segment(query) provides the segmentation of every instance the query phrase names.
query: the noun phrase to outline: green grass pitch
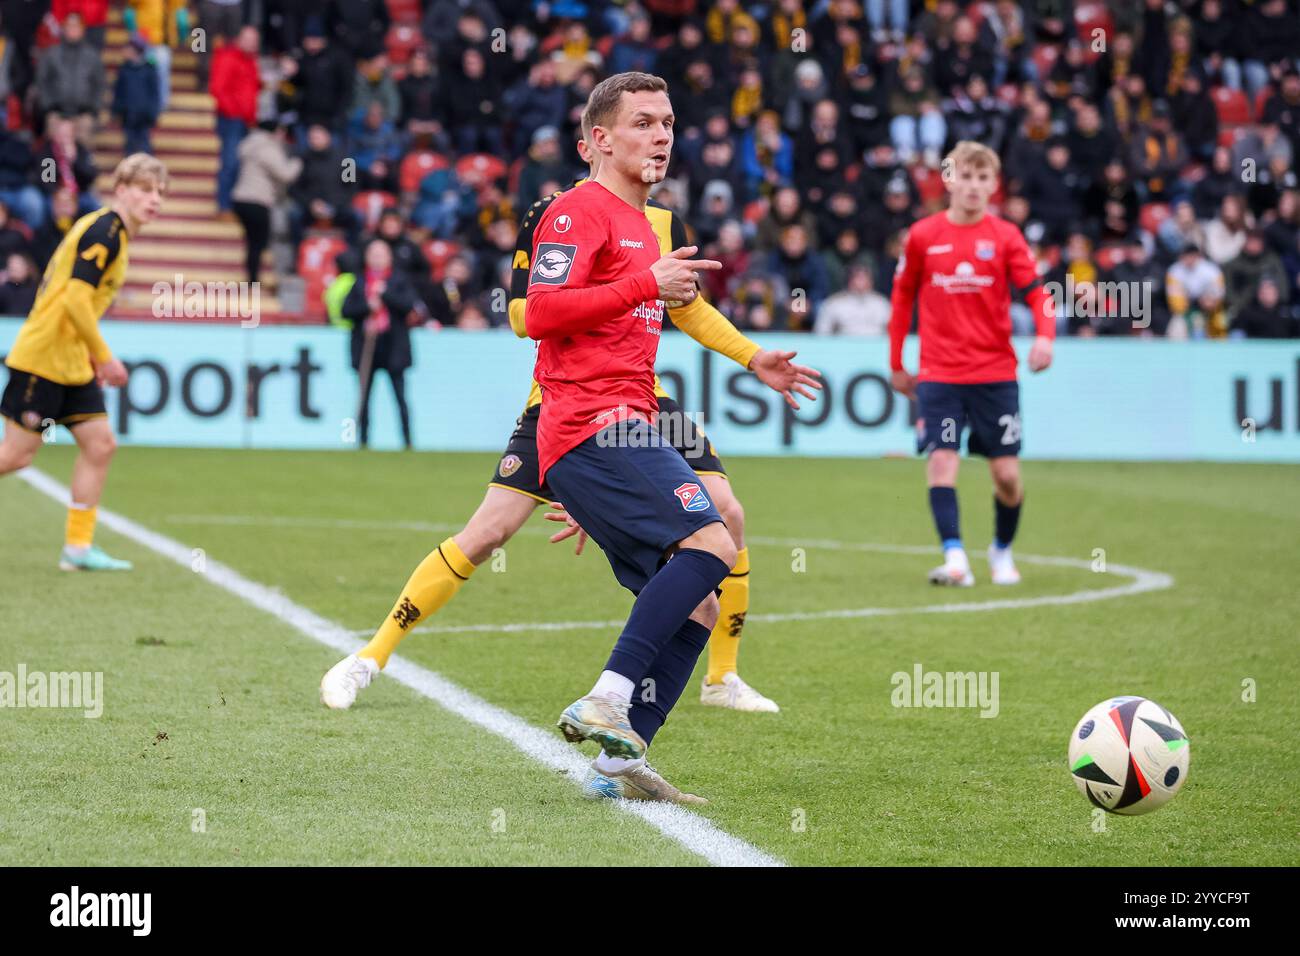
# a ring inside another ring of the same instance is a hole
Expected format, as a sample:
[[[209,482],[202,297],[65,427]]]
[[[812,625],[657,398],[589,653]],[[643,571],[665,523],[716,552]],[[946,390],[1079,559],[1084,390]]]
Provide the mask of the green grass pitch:
[[[934,543],[919,461],[730,459],[752,542],[752,604],[741,652],[742,674],[783,706],[780,715],[740,714],[700,706],[697,676],[654,746],[655,764],[670,779],[713,800],[702,813],[721,829],[790,864],[1296,865],[1300,651],[1296,627],[1300,486],[1293,467],[1029,462],[1019,553],[1075,559],[1081,566],[1023,563],[1021,588],[992,588],[981,556],[993,523],[990,485],[982,462],[965,463],[961,486],[962,520],[980,582],[974,590],[941,593],[924,582],[938,554],[897,549]],[[186,569],[102,527],[99,543],[137,564],[128,576],[63,575],[56,568],[62,507],[12,476],[0,483],[0,671],[103,671],[105,703],[100,719],[61,709],[0,709],[0,864],[699,864],[703,860],[647,823],[603,803],[587,803],[566,779],[412,691],[382,676],[349,712],[327,712],[317,701],[318,678],[339,656]],[[200,451],[124,448],[114,466],[105,505],[354,631],[373,629],[415,564],[478,505],[494,455]],[[506,550],[503,561],[481,567],[448,608],[406,641],[398,653],[543,729],[591,684],[614,640],[615,628],[469,630],[464,626],[616,620],[631,606],[597,549],[576,558],[538,514]],[[1192,738],[1189,784],[1171,804],[1146,818],[1105,817],[1102,831],[1066,771],[1066,740],[1076,720],[1097,701],[1126,692],[1152,697],[1178,716]],[[999,712],[989,720],[973,709],[893,707],[891,674],[924,670],[999,672]],[[1173,587],[1105,600],[935,613],[933,605],[1060,596],[1126,585],[1130,578],[1090,570],[1100,548],[1106,561],[1172,575]],[[66,483],[73,449],[57,444],[43,450],[37,465]],[[891,611],[839,618],[821,612],[867,608]]]

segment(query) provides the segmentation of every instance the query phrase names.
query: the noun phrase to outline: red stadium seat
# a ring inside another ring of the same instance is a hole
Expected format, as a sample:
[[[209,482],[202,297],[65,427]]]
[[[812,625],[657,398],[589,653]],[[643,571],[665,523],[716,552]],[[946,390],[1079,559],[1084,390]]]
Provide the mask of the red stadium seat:
[[[1120,246],[1104,246],[1096,251],[1095,260],[1098,267],[1103,270],[1109,270],[1114,268],[1123,258],[1125,254],[1124,248]]]
[[[1265,86],[1256,96],[1253,109],[1255,121],[1262,121],[1264,114],[1264,110],[1267,103],[1274,93],[1273,89],[1269,86]]]
[[[1213,89],[1212,95],[1221,125],[1236,126],[1251,123],[1251,110],[1248,98],[1244,92],[1225,86],[1220,86]]]
[[[1043,43],[1037,46],[1033,51],[1032,59],[1038,71],[1038,75],[1045,78],[1049,76],[1054,65],[1060,54],[1060,48],[1055,45]]]
[[[1076,32],[1084,47],[1087,61],[1091,62],[1100,57],[1101,51],[1094,49],[1094,32],[1100,29],[1108,42],[1114,31],[1113,20],[1106,3],[1088,2],[1077,5],[1074,13]]]
[[[336,257],[348,247],[346,241],[338,235],[324,235],[306,237],[299,248],[298,255],[297,274],[305,280],[304,308],[308,315],[318,316],[326,314],[322,298],[324,292],[337,275]]]
[[[478,189],[504,176],[508,167],[503,159],[488,153],[477,153],[467,155],[458,160],[455,166],[456,175],[461,182]]]
[[[1238,138],[1238,129],[1234,128],[1221,128],[1218,134],[1217,141],[1218,145],[1230,148],[1234,147]]]
[[[418,28],[409,24],[397,24],[391,28],[386,38],[386,48],[389,59],[394,66],[404,66],[408,61],[413,51],[424,43],[423,37]]]
[[[447,159],[440,154],[430,151],[418,151],[407,154],[402,160],[399,167],[399,188],[404,193],[413,193],[418,191],[421,180],[432,171],[445,168],[450,165]]]
[[[371,231],[377,223],[380,216],[385,209],[394,208],[398,205],[397,197],[389,193],[378,190],[368,190],[360,193],[353,199],[352,204],[354,210],[362,217],[364,228]]]
[[[424,243],[421,248],[431,265],[431,277],[436,281],[442,281],[448,260],[459,253],[461,249],[460,245],[454,241],[443,239],[432,239]]]
[[[1154,234],[1165,220],[1169,218],[1172,211],[1168,203],[1152,202],[1141,207],[1139,215],[1139,223],[1144,230]]]

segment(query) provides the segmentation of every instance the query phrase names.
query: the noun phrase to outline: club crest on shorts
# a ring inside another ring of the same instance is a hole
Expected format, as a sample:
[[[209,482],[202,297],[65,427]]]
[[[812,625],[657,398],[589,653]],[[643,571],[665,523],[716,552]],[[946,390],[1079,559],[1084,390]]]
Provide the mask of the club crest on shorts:
[[[577,249],[577,245],[543,242],[538,245],[530,282],[536,284],[562,285],[567,281]]]
[[[989,261],[993,259],[995,255],[995,243],[991,240],[977,240],[975,244],[975,257],[984,261]]]
[[[521,458],[514,454],[507,454],[501,459],[498,471],[501,477],[508,478],[518,471],[522,464]]]
[[[680,485],[674,490],[674,494],[680,502],[684,510],[688,512],[698,512],[706,510],[710,507],[710,502],[706,494],[698,483],[688,482]]]

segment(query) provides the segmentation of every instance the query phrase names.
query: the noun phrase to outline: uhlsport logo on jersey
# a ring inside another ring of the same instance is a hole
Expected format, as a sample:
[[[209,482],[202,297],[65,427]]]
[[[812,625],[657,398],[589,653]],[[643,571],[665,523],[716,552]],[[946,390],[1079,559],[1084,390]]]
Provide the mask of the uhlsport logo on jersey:
[[[684,510],[688,512],[700,512],[706,510],[710,507],[710,502],[706,494],[698,483],[690,482],[682,484],[675,489],[674,493],[681,503]]]
[[[576,245],[572,245],[544,242],[538,245],[537,254],[531,279],[531,283],[562,285],[567,281],[577,249]]]

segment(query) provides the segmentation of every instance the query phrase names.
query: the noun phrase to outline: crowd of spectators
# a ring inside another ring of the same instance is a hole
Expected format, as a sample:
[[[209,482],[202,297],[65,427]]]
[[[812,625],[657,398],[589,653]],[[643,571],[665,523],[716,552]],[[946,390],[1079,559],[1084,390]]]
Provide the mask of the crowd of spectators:
[[[587,93],[605,75],[635,68],[666,77],[677,117],[673,164],[654,197],[680,213],[707,255],[725,265],[707,276],[708,296],[743,329],[881,334],[901,238],[909,223],[945,205],[941,158],[959,139],[978,139],[999,152],[1004,173],[994,209],[1024,229],[1045,279],[1068,291],[1058,315],[1062,331],[1078,335],[1295,336],[1300,323],[1300,192],[1293,161],[1300,144],[1300,13],[1296,0],[768,0],[592,0],[423,0],[418,23],[400,28],[386,0],[206,0],[190,12],[216,34],[201,64],[216,102],[221,153],[218,209],[245,224],[252,275],[284,209],[286,240],[296,247],[325,229],[342,235],[355,252],[378,236],[413,282],[420,318],[468,328],[505,325],[503,301],[516,225],[530,203],[584,174],[573,146]],[[0,51],[0,86],[33,117],[34,142],[21,127],[0,142],[0,201],[36,231],[51,216],[56,193],[17,173],[6,157],[52,153],[73,188],[87,120],[94,122],[92,37],[65,15],[62,39],[29,62],[32,0],[0,0],[0,23],[13,42]],[[125,79],[121,69],[112,108],[134,143],[148,149],[148,128],[165,104],[166,77]],[[169,35],[166,29],[140,38],[132,58],[167,73],[151,49]],[[163,6],[168,28],[184,12],[171,3],[131,1],[132,8]],[[1033,325],[1022,309],[1013,316],[1020,329]],[[80,11],[95,4],[55,0]]]

